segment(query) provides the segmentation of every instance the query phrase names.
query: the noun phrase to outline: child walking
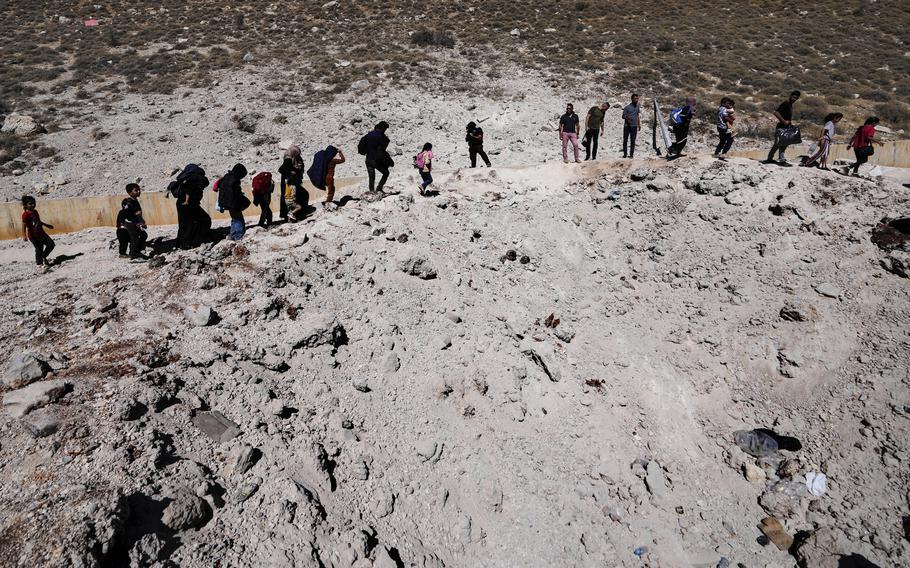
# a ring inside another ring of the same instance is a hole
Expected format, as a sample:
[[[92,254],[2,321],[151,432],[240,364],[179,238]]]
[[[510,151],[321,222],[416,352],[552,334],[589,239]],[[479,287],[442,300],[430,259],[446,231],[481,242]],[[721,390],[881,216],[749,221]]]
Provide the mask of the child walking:
[[[419,187],[419,191],[420,195],[425,195],[427,187],[434,182],[431,175],[433,155],[431,143],[425,143],[422,150],[415,158],[415,165],[419,170],[422,180],[422,182]]]
[[[141,194],[141,187],[134,182],[126,185],[127,198],[123,199],[117,218],[117,229],[116,233],[119,245],[119,256],[127,259],[127,247],[129,247],[129,258],[133,260],[142,259],[141,252],[145,247],[148,236],[146,230],[146,224],[143,217],[141,206],[138,199]]]
[[[55,245],[54,241],[50,237],[45,231],[44,228],[54,229],[52,225],[42,222],[39,214],[36,209],[36,201],[34,197],[25,194],[22,198],[22,205],[24,210],[22,215],[23,229],[23,236],[24,240],[30,241],[35,249],[35,255],[38,272],[46,272],[50,265],[48,258]]]
[[[719,138],[718,144],[714,152],[714,156],[721,160],[726,160],[726,155],[732,147],[734,140],[734,130],[733,126],[735,119],[734,100],[728,97],[723,97],[717,112],[717,130]]]
[[[270,172],[259,172],[253,177],[252,182],[253,204],[260,206],[261,212],[258,224],[261,227],[266,228],[272,224],[273,220],[273,214],[270,206],[271,198],[275,185]]]

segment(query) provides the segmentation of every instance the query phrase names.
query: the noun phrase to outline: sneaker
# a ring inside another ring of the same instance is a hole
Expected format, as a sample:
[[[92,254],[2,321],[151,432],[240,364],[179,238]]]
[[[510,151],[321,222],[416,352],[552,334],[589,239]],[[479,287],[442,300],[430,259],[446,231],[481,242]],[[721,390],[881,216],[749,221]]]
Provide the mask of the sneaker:
[[[48,265],[43,264],[41,265],[36,266],[36,274],[44,274],[48,272],[50,268]]]
[[[564,159],[564,163],[567,164],[570,162],[566,159]]]
[[[425,195],[425,190],[423,186],[422,185],[418,185],[418,191],[421,196]]]
[[[130,257],[126,254],[119,254],[118,257],[124,259],[126,259]]]
[[[575,162],[576,163],[580,163],[583,162],[579,159],[576,159]]]

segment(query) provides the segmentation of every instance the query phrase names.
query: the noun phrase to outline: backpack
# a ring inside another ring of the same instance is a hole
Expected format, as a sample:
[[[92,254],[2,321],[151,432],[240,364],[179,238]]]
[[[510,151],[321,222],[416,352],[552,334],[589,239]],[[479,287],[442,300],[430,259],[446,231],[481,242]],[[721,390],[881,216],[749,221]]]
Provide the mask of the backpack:
[[[418,169],[423,169],[425,165],[425,159],[424,152],[421,152],[413,157],[413,166]]]
[[[357,150],[360,155],[367,155],[367,135],[364,135],[359,141],[357,146]]]
[[[316,188],[325,190],[326,186],[326,182],[325,182],[328,164],[328,157],[325,150],[319,150],[314,156],[311,166],[306,172],[311,182]]]
[[[259,172],[252,180],[252,192],[255,197],[260,197],[268,192],[272,186],[272,176],[270,172]]]
[[[217,178],[212,186],[212,191],[216,193],[219,191],[219,184],[221,180],[221,178]]]
[[[209,182],[204,170],[199,166],[195,164],[187,164],[177,176],[175,180],[168,185],[167,189],[169,194],[178,199],[182,199],[189,191],[203,189],[208,186]]]
[[[682,124],[684,120],[684,116],[683,112],[686,107],[684,106],[671,110],[669,117],[671,124],[677,125]]]

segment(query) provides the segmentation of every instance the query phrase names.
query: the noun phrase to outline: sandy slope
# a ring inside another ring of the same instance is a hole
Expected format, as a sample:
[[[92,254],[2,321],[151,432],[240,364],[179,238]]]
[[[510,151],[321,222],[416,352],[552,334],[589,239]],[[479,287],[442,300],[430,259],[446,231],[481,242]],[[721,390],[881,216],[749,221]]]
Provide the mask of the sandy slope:
[[[901,565],[910,550],[900,521],[907,516],[907,281],[878,266],[885,254],[869,241],[869,232],[883,215],[907,209],[908,190],[889,180],[876,183],[798,169],[687,159],[466,171],[440,175],[439,196],[421,199],[411,189],[374,203],[356,199],[334,212],[320,212],[301,224],[251,230],[244,242],[167,255],[164,266],[135,265],[113,258],[107,230],[60,237],[58,252],[82,255],[39,277],[33,276],[25,243],[2,243],[0,330],[11,353],[61,351],[69,367],[54,374],[74,386],[60,401],[17,420],[4,413],[0,422],[3,529],[0,557],[5,564],[132,565],[241,566],[716,566],[723,556],[744,566],[793,566],[795,556],[757,542],[759,520],[775,513],[789,532],[816,531],[798,554],[811,566],[836,566],[840,555],[858,554],[879,566]],[[797,438],[802,448],[757,460],[735,447],[732,432],[756,426]],[[191,421],[209,411],[220,411],[240,429],[233,439],[211,440]],[[60,421],[58,432],[35,440],[20,423],[48,414]],[[193,303],[212,307],[220,318],[210,326],[193,325],[183,309]],[[830,485],[822,497],[807,495],[803,475],[825,471]],[[248,471],[236,456],[244,444],[256,449]],[[787,322],[780,313],[787,304],[806,319]],[[561,321],[554,329],[543,324],[550,313]]]

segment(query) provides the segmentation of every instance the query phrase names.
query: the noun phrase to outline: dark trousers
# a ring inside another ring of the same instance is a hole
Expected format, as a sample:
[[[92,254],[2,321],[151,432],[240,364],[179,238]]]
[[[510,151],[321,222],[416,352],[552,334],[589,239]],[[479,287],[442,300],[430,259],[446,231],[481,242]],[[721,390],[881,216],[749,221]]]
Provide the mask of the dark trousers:
[[[623,132],[623,156],[634,157],[634,153],[638,129],[638,125],[634,126],[624,123]]]
[[[288,180],[282,175],[280,186],[279,216],[282,219],[286,219],[288,216],[288,208],[286,194],[287,194]]]
[[[469,151],[471,167],[473,168],[476,167],[476,163],[478,154],[484,162],[488,166],[486,167],[491,167],[491,163],[487,155],[484,150],[482,145],[469,145]]]
[[[377,160],[366,159],[365,163],[367,168],[369,183],[369,187],[370,191],[382,191],[383,188],[387,180],[389,173],[389,168],[385,166],[379,166],[376,161]],[[375,171],[379,171],[382,175],[377,186],[375,184]]]
[[[273,214],[270,207],[271,195],[272,194],[268,193],[258,198],[258,205],[260,206],[261,212],[258,224],[261,226],[265,227],[273,223]]]
[[[116,231],[119,246],[119,255],[127,255],[127,249],[129,246],[129,254],[130,258],[138,258],[141,252],[145,247],[148,236],[147,232],[133,224],[125,224]]]
[[[854,148],[854,153],[856,158],[856,162],[851,166],[853,173],[857,173],[860,166],[868,162],[869,157],[870,153],[868,149],[872,147],[867,147],[863,148]]]
[[[586,161],[592,158],[596,159],[599,137],[599,129],[587,129],[584,136],[587,141],[587,145],[585,145]]]
[[[46,233],[29,240],[35,248],[36,265],[46,264],[49,256],[55,245],[54,241]]]
[[[719,141],[714,153],[716,155],[720,154],[724,155],[728,153],[732,146],[734,141],[734,137],[732,133],[730,133],[728,129],[717,128],[719,137]]]
[[[193,248],[199,246],[207,240],[209,231],[211,227],[211,218],[202,208],[200,204],[184,204],[178,203],[177,207],[178,227],[177,243],[179,248],[186,249]]]
[[[419,171],[420,175],[422,179],[422,188],[425,190],[433,181],[431,173],[429,172]]]
[[[672,129],[675,137],[675,141],[668,150],[668,154],[672,156],[681,154],[687,143],[687,139],[689,128],[689,123],[687,123],[672,125]]]
[[[775,133],[774,144],[768,154],[767,161],[773,161],[774,152],[778,152],[778,157],[779,161],[783,161],[785,158],[785,151],[788,145],[784,144],[781,144],[780,138],[782,132],[787,128],[776,128]]]

